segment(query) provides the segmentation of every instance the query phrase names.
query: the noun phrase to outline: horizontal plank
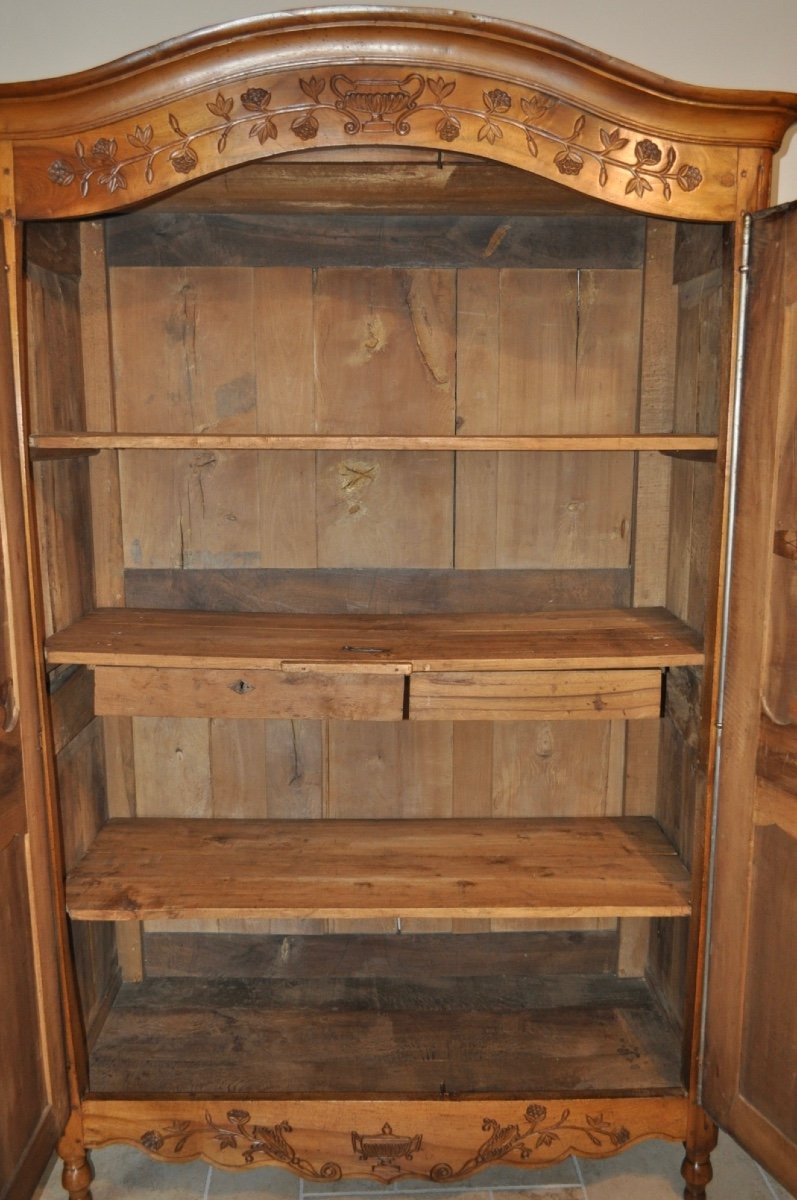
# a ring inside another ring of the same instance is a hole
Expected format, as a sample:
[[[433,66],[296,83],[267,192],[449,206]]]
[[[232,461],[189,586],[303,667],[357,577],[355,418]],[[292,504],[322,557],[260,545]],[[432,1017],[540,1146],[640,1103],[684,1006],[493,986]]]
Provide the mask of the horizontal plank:
[[[327,213],[260,214],[208,213],[176,214],[149,211],[124,214],[108,224],[107,252],[109,267],[302,267],[370,267],[455,269],[469,267],[583,269],[631,269],[643,266],[645,220],[607,211],[574,219],[565,214],[459,215],[439,211],[431,214],[381,214],[336,212],[332,222]]]
[[[529,612],[538,608],[548,610],[626,607],[630,604],[630,569],[415,569],[243,568],[239,569],[128,569],[125,573],[125,598],[130,607],[200,609],[204,610],[315,613],[402,613],[413,614],[437,612]]]
[[[368,979],[380,976],[427,983],[430,978],[504,976],[611,974],[616,964],[616,934],[609,930],[541,932],[442,933],[362,934],[273,934],[170,932],[147,933],[144,937],[145,974],[148,978],[185,976],[298,980],[331,977],[340,973],[344,963],[346,977]]]
[[[222,172],[194,182],[190,188],[175,189],[149,205],[149,212],[218,213],[334,212],[336,220],[342,211],[361,212],[418,213],[428,211],[485,215],[493,211],[502,215],[555,214],[607,216],[603,202],[529,172],[516,170],[494,161],[462,158],[457,162],[427,151],[427,161],[376,161],[368,148],[357,146],[358,160],[333,161],[329,149],[325,160],[310,162],[305,154],[246,164],[245,168]],[[624,213],[629,225],[640,218]]]
[[[338,968],[331,977],[305,981],[161,978],[123,986],[90,1057],[90,1085],[94,1095],[246,1094],[288,1097],[382,1095],[382,1118],[364,1129],[379,1138],[386,1095],[442,1097],[518,1095],[532,1080],[538,1094],[631,1094],[680,1090],[679,1042],[643,981],[599,975],[488,976],[439,978],[433,968],[426,980],[409,983],[388,978],[350,979]],[[396,1132],[414,1134],[420,1129],[398,1125]],[[476,1129],[483,1129],[483,1112],[473,1121]],[[514,1120],[526,1105],[519,1103]]]
[[[654,820],[648,818],[539,819],[311,820],[119,819],[107,823],[67,881],[67,905],[72,918],[83,920],[139,920],[147,918],[252,917],[306,918],[439,917],[494,918],[685,915],[690,911],[690,875]]]
[[[415,673],[410,684],[409,715],[410,720],[495,720],[614,719],[657,718],[661,710],[661,673],[655,670],[623,671],[561,671],[450,672]]]
[[[98,715],[251,719],[328,719],[401,720],[404,703],[404,677],[389,664],[392,673],[368,673],[345,664],[349,670],[323,673],[316,670],[222,670],[151,667],[98,667],[95,671],[95,710]]]
[[[61,431],[32,434],[28,440],[32,451],[71,451],[85,453],[100,449],[239,450],[262,450],[401,451],[424,450],[476,452],[507,451],[562,452],[568,451],[609,452],[657,451],[666,452],[715,452],[719,444],[716,436],[691,434],[491,435],[420,435],[232,434],[177,434]]]
[[[210,667],[221,669],[279,668],[288,659],[321,664],[368,662],[410,663],[413,671],[635,668],[701,664],[703,656],[700,636],[662,608],[643,608],[500,614],[480,613],[379,616],[339,614],[221,613],[175,610],[99,609],[50,637],[45,646],[49,664],[80,663],[96,666]]]

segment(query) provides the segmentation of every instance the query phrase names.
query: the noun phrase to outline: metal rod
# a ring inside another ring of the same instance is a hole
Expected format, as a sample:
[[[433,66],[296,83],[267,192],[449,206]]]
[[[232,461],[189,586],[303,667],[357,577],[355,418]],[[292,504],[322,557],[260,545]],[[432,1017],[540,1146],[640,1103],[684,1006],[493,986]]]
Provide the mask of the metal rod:
[[[707,1024],[707,1003],[710,968],[710,952],[716,880],[716,850],[724,720],[732,575],[733,569],[737,503],[741,410],[746,346],[750,251],[752,217],[749,213],[744,216],[741,249],[738,324],[729,443],[729,489],[725,560],[722,585],[722,609],[717,687],[718,693],[715,725],[716,733],[715,742],[706,905],[705,949],[702,983],[697,1100],[702,1106],[704,1059]]]

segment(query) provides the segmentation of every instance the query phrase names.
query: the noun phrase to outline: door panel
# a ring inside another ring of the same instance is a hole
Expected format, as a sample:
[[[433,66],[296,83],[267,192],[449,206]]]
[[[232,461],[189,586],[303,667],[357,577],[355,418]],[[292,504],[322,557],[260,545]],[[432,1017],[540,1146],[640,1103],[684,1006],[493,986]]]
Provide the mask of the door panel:
[[[719,792],[714,911],[711,946],[703,1100],[717,1121],[743,1143],[790,1190],[797,1191],[797,769],[797,273],[797,205],[753,218],[752,227],[749,320],[742,416],[737,532],[735,542],[723,754]]]
[[[67,1098],[54,931],[50,859],[43,802],[27,584],[22,491],[19,466],[12,346],[5,253],[17,245],[12,230],[6,241],[0,240],[0,1200],[28,1200],[46,1165],[66,1116]]]

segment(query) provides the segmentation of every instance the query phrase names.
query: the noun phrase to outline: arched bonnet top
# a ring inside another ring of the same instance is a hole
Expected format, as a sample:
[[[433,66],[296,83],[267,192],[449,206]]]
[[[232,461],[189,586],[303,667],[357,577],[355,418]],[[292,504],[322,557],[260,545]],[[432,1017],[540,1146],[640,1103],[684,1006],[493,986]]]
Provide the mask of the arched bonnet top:
[[[696,219],[730,220],[751,191],[750,172],[768,177],[771,156],[797,115],[797,95],[708,89],[675,83],[548,33],[489,18],[436,10],[362,7],[307,10],[236,22],[173,40],[93,70],[58,79],[0,86],[0,180],[4,213],[33,218],[85,215],[129,206],[189,181],[251,160],[310,148],[400,145],[469,153],[511,164],[636,211]]]

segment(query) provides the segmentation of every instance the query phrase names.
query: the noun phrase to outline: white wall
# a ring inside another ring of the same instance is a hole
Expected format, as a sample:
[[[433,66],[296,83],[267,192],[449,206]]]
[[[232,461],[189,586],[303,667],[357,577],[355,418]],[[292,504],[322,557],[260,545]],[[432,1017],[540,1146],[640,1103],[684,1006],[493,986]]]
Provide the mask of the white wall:
[[[713,86],[797,91],[797,0],[644,0],[459,0],[463,8],[548,29],[657,72],[686,81]],[[0,0],[0,80],[11,81],[58,75],[86,68],[195,29],[292,5],[251,0]],[[781,201],[797,198],[797,137],[791,135],[780,157],[776,196]],[[403,0],[407,7],[429,6],[412,0]]]

